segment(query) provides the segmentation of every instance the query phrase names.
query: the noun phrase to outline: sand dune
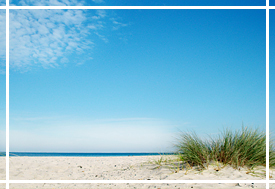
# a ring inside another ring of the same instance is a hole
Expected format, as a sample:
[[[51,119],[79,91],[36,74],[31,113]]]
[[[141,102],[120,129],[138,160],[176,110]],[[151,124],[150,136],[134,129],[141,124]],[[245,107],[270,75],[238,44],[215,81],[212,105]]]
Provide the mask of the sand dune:
[[[191,168],[184,165],[182,170],[173,160],[174,156],[166,156],[160,161],[161,156],[132,156],[130,157],[10,157],[10,179],[15,180],[77,180],[220,180],[254,180],[265,179],[265,167],[259,167],[252,171],[251,171],[246,168],[241,168],[237,170],[229,166],[222,167],[222,165],[214,163],[205,170],[200,170],[195,167]]]

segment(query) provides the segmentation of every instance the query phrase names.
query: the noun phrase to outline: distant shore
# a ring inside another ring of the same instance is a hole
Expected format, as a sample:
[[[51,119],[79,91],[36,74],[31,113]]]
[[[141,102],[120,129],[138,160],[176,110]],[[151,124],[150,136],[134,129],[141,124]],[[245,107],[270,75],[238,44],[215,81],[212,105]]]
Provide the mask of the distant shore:
[[[84,153],[66,152],[59,152],[61,153],[53,152],[10,152],[10,156],[31,157],[108,157],[127,156],[146,156],[165,155],[172,155],[175,153],[154,153],[156,152],[148,153]],[[5,154],[4,152],[3,154]]]
[[[160,155],[156,156],[135,156],[113,157],[10,157],[10,179],[15,180],[220,180],[254,180],[265,179],[265,167],[257,167],[252,172],[245,168],[235,169],[229,166],[223,166],[215,163],[211,164],[206,170],[200,170],[195,167],[186,167],[180,168],[175,160],[176,156],[172,155],[167,155],[163,156]]]

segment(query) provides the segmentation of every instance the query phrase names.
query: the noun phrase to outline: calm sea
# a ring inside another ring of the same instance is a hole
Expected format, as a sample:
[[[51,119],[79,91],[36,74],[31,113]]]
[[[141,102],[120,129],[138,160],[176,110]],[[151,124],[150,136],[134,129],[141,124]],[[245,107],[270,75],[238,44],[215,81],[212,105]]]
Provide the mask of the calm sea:
[[[144,156],[161,155],[171,155],[174,153],[54,153],[36,152],[10,152],[10,156],[19,156],[38,157],[106,157],[125,156]],[[1,153],[4,154],[6,153]]]

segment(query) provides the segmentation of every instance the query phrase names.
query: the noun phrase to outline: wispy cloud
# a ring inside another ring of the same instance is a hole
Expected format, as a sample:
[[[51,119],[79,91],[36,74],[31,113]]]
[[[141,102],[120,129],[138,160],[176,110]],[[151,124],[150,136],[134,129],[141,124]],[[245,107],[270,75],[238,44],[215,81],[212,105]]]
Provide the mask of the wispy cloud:
[[[15,2],[17,6],[79,6],[86,5],[86,2],[83,0],[21,0],[17,2],[16,2],[13,0],[11,1],[11,5],[15,5]],[[94,3],[99,4],[104,3],[104,0],[92,0]],[[1,2],[2,1],[3,3],[6,1],[2,0],[0,0],[0,4]]]
[[[42,117],[15,117],[11,118],[11,120],[18,121],[34,121],[49,120],[55,120],[61,117],[59,116],[55,116],[49,117],[43,116],[45,117],[40,116]]]
[[[108,22],[105,21],[108,16],[105,10],[90,11],[78,10],[11,10],[10,14],[10,63],[11,69],[22,71],[27,71],[32,68],[37,66],[41,66],[45,68],[58,67],[69,62],[68,55],[75,54],[82,55],[77,62],[76,65],[82,65],[83,59],[92,60],[91,51],[95,45],[93,40],[98,37],[105,42],[108,42],[108,38],[104,34],[105,30],[109,30],[113,27],[114,23]]]
[[[81,0],[21,0],[18,2],[16,2],[16,5],[27,6],[78,6],[85,5],[85,1]],[[11,5],[15,5],[13,0],[12,2],[11,0]],[[99,1],[101,0],[97,0],[95,1]]]
[[[92,0],[93,2],[98,3],[104,3],[104,1],[102,0]]]
[[[69,53],[76,52],[80,53],[91,47],[92,42],[88,42],[83,39],[88,33],[87,29],[81,25],[86,19],[81,10],[70,10],[66,11],[60,10],[21,10],[17,11],[11,11],[10,18],[11,22],[10,31],[10,62],[11,68],[22,70],[27,70],[32,65],[41,64],[44,68],[55,67],[59,66],[58,61],[65,62],[65,60],[61,60],[65,55],[65,53]]]
[[[155,121],[159,119],[149,118],[141,118],[135,117],[137,118],[133,117],[135,118],[123,118],[107,119],[97,119],[94,121],[101,122],[117,122],[132,121]]]
[[[114,24],[112,29],[114,30],[118,30],[119,28],[128,26],[128,24],[122,23],[118,21],[116,20],[118,19],[112,18],[109,19],[112,21],[113,25]]]

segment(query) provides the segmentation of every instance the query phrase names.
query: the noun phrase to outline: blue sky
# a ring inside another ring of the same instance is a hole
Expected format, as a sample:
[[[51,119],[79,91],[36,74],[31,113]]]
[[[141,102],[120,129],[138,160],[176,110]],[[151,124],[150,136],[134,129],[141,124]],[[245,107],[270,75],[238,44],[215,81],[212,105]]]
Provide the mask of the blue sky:
[[[272,134],[274,137],[275,127],[275,100],[274,102],[275,96],[275,75],[274,77],[275,71],[275,56],[274,58],[275,52],[275,24],[274,26],[275,20],[275,14],[274,10],[270,10],[270,132],[274,134]]]
[[[225,128],[240,129],[243,122],[245,126],[258,127],[265,131],[265,10],[93,10],[83,11],[79,10],[10,10],[10,29],[10,151],[83,152],[163,152],[170,151],[179,130],[186,131],[195,130],[200,136],[215,135]]]
[[[6,78],[5,71],[5,63],[6,65],[5,59],[6,47],[5,40],[6,42],[6,37],[5,32],[6,34],[5,27],[6,23],[5,10],[0,10],[0,29],[1,27],[0,34],[0,151],[4,151],[5,149],[5,141],[6,137],[5,130],[6,124],[5,126],[6,106],[6,100],[5,96],[6,92],[6,81],[5,76]]]
[[[65,0],[39,0],[41,1],[33,0],[10,0],[10,4],[15,5],[38,5],[43,6],[41,5],[61,6],[72,5],[72,6],[76,5],[97,6],[265,6],[266,2],[265,0],[256,0],[252,1],[248,0],[197,0],[157,0],[159,1],[151,0],[128,1],[126,0],[73,0],[69,1]]]

